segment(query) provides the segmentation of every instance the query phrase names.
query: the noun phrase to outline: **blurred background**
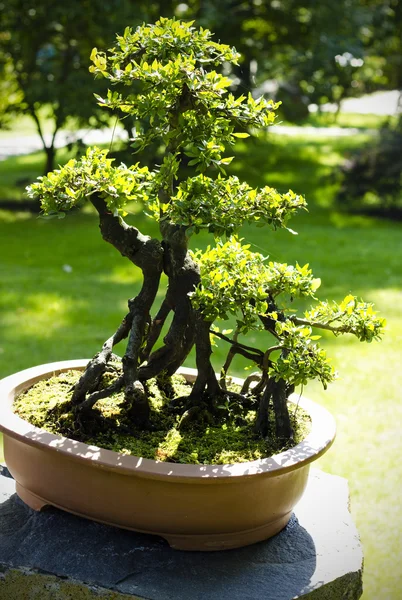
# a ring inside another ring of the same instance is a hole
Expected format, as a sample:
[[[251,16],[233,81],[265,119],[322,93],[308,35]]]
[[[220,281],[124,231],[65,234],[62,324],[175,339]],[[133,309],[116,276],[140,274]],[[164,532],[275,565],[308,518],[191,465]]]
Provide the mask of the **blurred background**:
[[[184,3],[173,0],[70,0],[64,3],[51,0],[0,0],[0,378],[33,365],[57,360],[92,356],[121,320],[128,299],[140,285],[138,273],[100,239],[95,216],[87,207],[63,220],[47,221],[38,218],[39,207],[25,196],[25,186],[44,173],[81,154],[90,143],[109,148],[118,161],[137,162],[129,142],[136,124],[98,108],[93,93],[104,94],[106,84],[88,73],[90,49],[112,47],[116,33],[162,16],[190,20],[213,31],[217,41],[235,46],[242,56],[238,69],[228,71],[235,95],[249,92],[282,101],[274,127],[237,144],[230,172],[257,186],[268,185],[306,195],[310,212],[296,217],[291,225],[300,235],[249,228],[243,231],[255,249],[277,261],[310,265],[323,282],[319,297],[341,300],[349,291],[374,303],[388,323],[383,342],[364,346],[355,340],[324,336],[324,345],[341,377],[325,392],[316,384],[309,385],[306,394],[330,408],[338,422],[338,439],[328,455],[320,460],[320,468],[349,479],[352,512],[361,534],[365,555],[364,600],[396,600],[402,597],[400,535],[402,531],[401,498],[402,470],[400,456],[402,309],[402,2],[395,0],[191,0]],[[141,212],[141,207],[131,206],[129,218],[148,234],[157,235],[157,226]],[[150,165],[157,164],[162,148],[152,147],[142,159]],[[218,347],[216,368],[220,367],[225,350]],[[210,240],[201,236],[196,242],[203,248]],[[237,364],[237,374],[244,374],[242,363]]]

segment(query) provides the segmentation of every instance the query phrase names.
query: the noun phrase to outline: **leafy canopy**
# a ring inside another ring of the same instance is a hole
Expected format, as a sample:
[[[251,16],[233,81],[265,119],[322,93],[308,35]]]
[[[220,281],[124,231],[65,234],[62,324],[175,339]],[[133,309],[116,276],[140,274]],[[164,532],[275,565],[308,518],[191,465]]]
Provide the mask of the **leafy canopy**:
[[[105,199],[110,211],[117,214],[128,201],[144,201],[148,200],[147,191],[151,177],[147,167],[140,167],[138,163],[130,167],[122,164],[117,167],[113,167],[113,159],[107,158],[108,151],[95,148],[88,148],[85,156],[80,160],[70,159],[67,164],[43,177],[39,177],[37,182],[27,188],[28,196],[41,198],[41,207],[45,215],[63,217],[65,212],[75,207],[95,193],[99,194]]]
[[[133,31],[127,27],[123,36],[117,36],[117,44],[106,53],[93,50],[91,57],[94,65],[89,69],[96,75],[105,77],[111,84],[129,87],[133,94],[109,90],[106,98],[97,97],[99,104],[112,109],[117,109],[138,119],[142,124],[135,141],[137,148],[142,149],[161,136],[175,154],[180,151],[192,159],[192,164],[202,173],[212,164],[221,167],[229,162],[221,160],[227,144],[232,146],[238,136],[247,136],[247,132],[235,132],[235,127],[264,127],[273,123],[278,104],[260,98],[256,100],[250,95],[236,98],[228,91],[233,82],[230,78],[210,68],[231,64],[237,65],[239,56],[235,49],[212,41],[210,32],[204,28],[197,29],[189,23],[161,18],[155,25],[144,25]],[[150,125],[146,129],[144,123]]]

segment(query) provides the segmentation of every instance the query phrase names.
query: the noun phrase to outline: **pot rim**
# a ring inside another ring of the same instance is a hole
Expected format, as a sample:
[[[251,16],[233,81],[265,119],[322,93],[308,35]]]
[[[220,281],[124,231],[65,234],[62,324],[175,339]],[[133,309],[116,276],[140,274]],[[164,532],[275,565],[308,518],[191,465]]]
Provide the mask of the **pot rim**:
[[[22,419],[11,410],[15,396],[45,377],[72,369],[83,369],[90,359],[77,359],[44,364],[21,371],[7,377],[0,381],[0,430],[6,435],[33,446],[56,452],[70,459],[86,462],[91,461],[92,466],[123,473],[155,478],[166,477],[186,480],[216,478],[228,481],[233,477],[262,475],[267,476],[274,476],[295,470],[315,460],[327,451],[334,441],[336,433],[336,426],[334,418],[326,409],[307,398],[294,394],[290,398],[291,402],[299,405],[309,413],[312,421],[311,431],[305,439],[292,448],[270,457],[242,463],[215,465],[207,465],[171,463],[122,454],[48,432],[33,425]],[[196,377],[196,369],[182,368],[178,371],[190,380]],[[234,381],[242,381],[233,377]]]

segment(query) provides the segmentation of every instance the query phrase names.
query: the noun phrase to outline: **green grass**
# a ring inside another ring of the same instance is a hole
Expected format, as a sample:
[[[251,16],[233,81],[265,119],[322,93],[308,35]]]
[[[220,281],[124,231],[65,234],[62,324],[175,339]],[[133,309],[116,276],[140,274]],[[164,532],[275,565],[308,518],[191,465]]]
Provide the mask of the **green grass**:
[[[16,156],[12,156],[0,162],[0,200],[12,200],[19,201],[27,199],[25,187],[39,176],[43,174],[45,166],[45,155],[43,151],[39,151],[34,153]],[[61,149],[56,152],[55,165],[64,164],[72,155],[65,149]]]
[[[8,138],[18,136],[37,136],[38,134],[35,121],[28,115],[15,115],[11,117],[7,127],[0,129],[0,140],[5,140]],[[51,113],[51,109],[50,106],[44,105],[39,109],[38,114],[41,124],[42,131],[47,134],[54,132],[54,120],[50,117]],[[78,128],[77,120],[69,116],[64,129],[72,131]]]
[[[297,124],[302,127],[333,127],[365,129],[377,129],[381,127],[388,118],[394,120],[394,117],[387,117],[380,115],[372,114],[350,113],[339,113],[337,116],[335,113],[327,112],[319,112],[315,113],[310,113],[308,117]],[[293,123],[281,120],[279,112],[278,120],[287,125],[293,125]]]
[[[38,135],[36,125],[33,119],[27,115],[15,115],[10,121],[7,128],[0,129],[0,140],[5,140],[8,138],[18,136],[34,136]],[[46,108],[41,111],[41,122],[44,133],[48,133],[52,132],[52,122],[46,116]]]
[[[329,453],[317,465],[350,481],[352,511],[362,538],[365,556],[364,600],[397,600],[400,596],[400,558],[399,537],[402,532],[402,520],[399,509],[402,474],[399,425],[402,415],[400,399],[400,351],[402,340],[402,315],[400,269],[402,262],[402,224],[341,215],[331,208],[337,184],[331,178],[331,170],[353,146],[369,142],[366,136],[335,139],[309,138],[271,138],[269,142],[257,139],[247,146],[239,144],[239,165],[232,170],[255,184],[270,184],[305,193],[312,211],[295,219],[290,225],[300,233],[296,237],[284,231],[274,233],[267,229],[249,229],[243,233],[251,236],[253,247],[276,260],[309,263],[323,282],[319,297],[340,299],[351,291],[369,301],[374,301],[388,323],[383,342],[366,345],[349,338],[325,337],[324,343],[341,378],[325,392],[316,384],[309,385],[306,394],[329,408],[338,421],[338,438]],[[114,249],[100,239],[95,216],[91,214],[70,214],[65,220],[43,221],[21,214],[3,213],[0,217],[0,277],[2,292],[0,298],[0,377],[35,364],[57,360],[91,356],[118,325],[126,309],[126,300],[138,289],[139,275]],[[156,235],[156,227],[144,217],[138,217],[135,222],[148,233]],[[219,346],[216,367],[222,362],[224,350]],[[244,374],[242,363],[235,364],[238,375]],[[200,241],[204,246],[208,240],[203,237]],[[195,364],[190,356],[188,366]]]

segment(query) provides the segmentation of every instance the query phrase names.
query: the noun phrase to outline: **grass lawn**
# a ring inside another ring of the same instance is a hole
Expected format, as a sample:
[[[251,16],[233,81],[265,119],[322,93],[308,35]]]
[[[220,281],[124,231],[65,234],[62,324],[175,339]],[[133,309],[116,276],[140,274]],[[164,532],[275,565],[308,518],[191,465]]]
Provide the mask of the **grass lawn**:
[[[12,116],[6,127],[0,129],[0,145],[2,140],[7,140],[7,138],[18,136],[34,136],[38,135],[36,123],[29,115],[19,115]],[[52,134],[54,130],[54,121],[51,117],[52,112],[50,106],[42,105],[38,113],[40,120],[43,133],[48,134]],[[67,130],[74,130],[78,128],[78,124],[76,119],[72,117],[69,117],[64,128]]]
[[[39,151],[34,153],[15,156],[10,157],[0,162],[0,200],[14,200],[17,202],[26,199],[25,187],[43,173],[45,165],[45,157],[44,153]],[[55,165],[64,164],[72,155],[64,149],[61,149],[56,152],[56,158]]]
[[[16,115],[14,118],[10,117],[10,121],[7,128],[0,129],[0,142],[14,136],[34,136],[38,135],[36,125],[33,119],[28,115]],[[40,112],[41,123],[44,133],[52,133],[52,121],[47,117],[47,109],[45,106]]]
[[[327,112],[319,112],[315,113],[310,113],[307,119],[298,124],[303,127],[305,126],[322,127],[350,127],[360,129],[376,129],[380,127],[388,120],[394,120],[394,117],[389,117],[381,115],[357,113],[339,113],[337,116],[335,113]],[[290,125],[292,123],[286,123]]]
[[[325,336],[324,344],[341,378],[325,392],[316,384],[309,385],[306,394],[325,405],[335,414],[338,424],[338,438],[330,452],[320,460],[318,467],[349,479],[352,511],[362,538],[365,555],[364,600],[397,600],[400,596],[400,558],[399,537],[402,532],[402,518],[400,514],[402,469],[399,453],[401,448],[398,422],[402,417],[402,406],[399,400],[400,349],[402,344],[402,319],[400,266],[402,262],[402,224],[341,215],[331,208],[336,182],[330,177],[332,168],[352,146],[367,143],[367,137],[362,135],[351,138],[270,138],[238,146],[239,161],[232,170],[254,184],[272,185],[305,193],[312,211],[299,216],[290,224],[300,235],[251,228],[244,232],[252,241],[253,247],[277,261],[309,263],[323,281],[319,297],[340,299],[351,291],[376,305],[387,320],[387,330],[382,343],[362,344],[352,339]],[[0,298],[0,377],[33,365],[56,360],[92,356],[116,327],[125,313],[127,299],[138,289],[139,276],[119,254],[101,240],[94,214],[70,214],[63,220],[44,221],[25,214],[2,212],[0,217],[0,277],[2,292]],[[143,216],[135,221],[145,232],[156,234],[155,226]],[[219,346],[216,367],[220,366],[224,356],[224,349]],[[237,374],[244,374],[241,362],[236,364]],[[202,238],[199,245],[205,245],[209,239]],[[187,365],[194,366],[191,356]]]

